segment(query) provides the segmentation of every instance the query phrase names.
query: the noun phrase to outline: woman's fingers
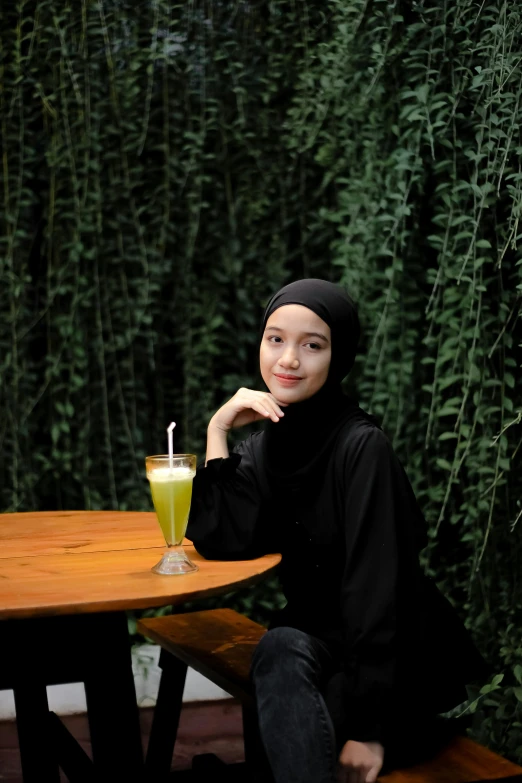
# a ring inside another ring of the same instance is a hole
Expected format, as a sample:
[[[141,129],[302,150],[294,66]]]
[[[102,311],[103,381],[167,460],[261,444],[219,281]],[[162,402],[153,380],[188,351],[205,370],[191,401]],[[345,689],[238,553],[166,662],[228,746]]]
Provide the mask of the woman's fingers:
[[[228,432],[232,428],[241,426],[260,419],[270,419],[276,423],[284,414],[278,402],[270,394],[241,387],[234,396],[217,411],[212,420],[213,424]]]
[[[261,392],[253,392],[249,390],[244,390],[247,392],[241,400],[241,406],[248,407],[261,412],[266,416],[267,414],[274,421],[278,421],[284,414],[282,410],[274,399],[268,394]]]
[[[280,417],[284,416],[284,413],[281,407],[282,403],[280,403],[270,394],[264,394],[263,396],[267,403],[267,404],[271,404],[272,408],[278,415]]]
[[[284,416],[284,412],[279,405],[274,399],[267,395],[266,395],[264,401],[267,407],[270,406],[272,411],[276,414],[278,420]]]
[[[252,406],[255,410],[263,414],[266,419],[270,417],[272,421],[277,422],[280,418],[273,405],[269,405],[269,401],[265,400],[261,400],[257,401],[253,401]]]

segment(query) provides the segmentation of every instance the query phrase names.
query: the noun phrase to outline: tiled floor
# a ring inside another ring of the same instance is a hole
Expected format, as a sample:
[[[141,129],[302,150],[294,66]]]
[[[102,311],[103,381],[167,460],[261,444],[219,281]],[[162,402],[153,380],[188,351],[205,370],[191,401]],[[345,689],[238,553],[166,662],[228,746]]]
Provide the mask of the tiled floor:
[[[242,729],[241,706],[233,700],[224,701],[189,702],[184,705],[181,716],[172,769],[178,771],[191,768],[193,756],[208,753],[216,754],[222,761],[230,764],[241,763],[244,759]],[[15,722],[0,722],[0,783],[22,783],[16,728]],[[86,752],[90,755],[90,742],[86,715],[75,715],[62,718],[65,725],[80,743]],[[140,711],[144,748],[146,748],[152,717],[152,708],[142,708]],[[179,775],[180,782],[185,776]]]

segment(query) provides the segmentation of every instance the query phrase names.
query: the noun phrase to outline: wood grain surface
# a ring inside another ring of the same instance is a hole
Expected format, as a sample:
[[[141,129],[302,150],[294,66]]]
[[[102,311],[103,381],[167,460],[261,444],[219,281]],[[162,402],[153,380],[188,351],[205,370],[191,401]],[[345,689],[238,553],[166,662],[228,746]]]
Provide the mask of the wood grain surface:
[[[484,780],[497,780],[522,773],[522,768],[467,737],[457,736],[450,741],[435,757],[422,763],[411,767],[393,771],[378,778],[381,783],[467,783]]]
[[[258,643],[266,632],[266,628],[230,608],[220,608],[154,618],[144,618],[138,621],[137,629],[144,636],[151,639],[169,652],[243,702],[249,697],[253,697],[253,686],[250,678],[251,658]]]
[[[154,512],[108,511],[57,511],[48,512],[7,513],[0,515],[0,558],[38,556],[50,554],[94,552],[152,547],[164,547],[165,543],[156,516]]]
[[[276,554],[245,561],[207,561],[196,552],[189,541],[185,540],[188,556],[200,566],[197,572],[180,576],[160,576],[149,571],[161,557],[165,548],[155,514],[146,512],[80,512],[0,514],[0,619],[9,619],[147,608],[184,602],[221,593],[257,582],[278,565],[281,556]]]

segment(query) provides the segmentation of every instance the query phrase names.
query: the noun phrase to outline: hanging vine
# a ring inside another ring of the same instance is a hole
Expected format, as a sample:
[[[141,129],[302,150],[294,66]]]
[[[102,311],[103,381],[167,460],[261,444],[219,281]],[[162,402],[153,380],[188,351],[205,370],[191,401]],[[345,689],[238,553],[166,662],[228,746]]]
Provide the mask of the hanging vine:
[[[241,385],[259,385],[256,356],[258,320],[268,296],[283,283],[301,276],[317,276],[345,283],[359,301],[363,330],[361,352],[349,384],[364,406],[380,418],[406,468],[431,528],[423,563],[465,617],[479,647],[505,677],[475,703],[474,736],[521,763],[522,681],[521,484],[522,404],[520,395],[522,266],[520,221],[522,209],[522,15],[516,4],[498,0],[406,3],[401,0],[277,0],[132,3],[128,0],[17,0],[0,8],[0,134],[2,150],[0,288],[0,496],[3,511],[60,508],[151,508],[143,468],[144,455],[164,450],[166,423],[177,419],[178,447],[203,456],[206,422],[218,405]],[[263,611],[280,598],[270,589],[240,598],[244,611]]]

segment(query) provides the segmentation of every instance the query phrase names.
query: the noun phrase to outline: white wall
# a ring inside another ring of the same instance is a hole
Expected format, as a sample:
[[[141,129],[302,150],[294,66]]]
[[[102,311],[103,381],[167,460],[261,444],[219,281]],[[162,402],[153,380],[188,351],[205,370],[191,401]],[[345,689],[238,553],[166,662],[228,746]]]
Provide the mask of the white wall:
[[[158,666],[160,648],[156,645],[143,644],[133,650],[133,666],[138,704],[142,706],[153,706],[156,701],[161,671]],[[82,683],[71,683],[71,684],[48,686],[49,709],[60,715],[86,712],[85,691]],[[231,697],[227,693],[193,670],[189,668],[183,698],[183,702],[213,700]],[[13,692],[8,690],[0,691],[0,720],[9,720],[15,718],[15,712]]]

